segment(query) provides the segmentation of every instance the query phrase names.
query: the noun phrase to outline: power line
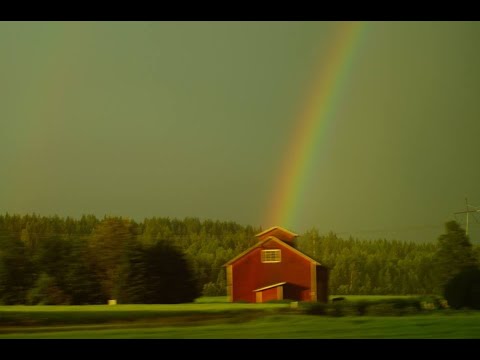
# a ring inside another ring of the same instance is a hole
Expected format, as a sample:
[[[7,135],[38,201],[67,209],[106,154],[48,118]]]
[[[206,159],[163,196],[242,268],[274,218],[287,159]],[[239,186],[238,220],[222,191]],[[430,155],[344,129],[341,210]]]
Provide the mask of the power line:
[[[339,235],[341,234],[354,233],[369,233],[390,232],[402,232],[419,230],[432,229],[438,229],[444,227],[441,225],[419,225],[417,226],[413,226],[397,228],[370,229],[358,230],[348,231],[334,232]]]
[[[479,209],[476,207],[468,204],[468,200],[465,197],[466,211],[455,212],[454,215],[461,214],[466,214],[466,234],[468,237],[469,223],[469,215],[471,212],[473,217],[473,213],[475,213],[480,212],[480,209]],[[470,208],[473,208],[473,210],[468,209]],[[475,218],[475,219],[477,222],[479,221]]]

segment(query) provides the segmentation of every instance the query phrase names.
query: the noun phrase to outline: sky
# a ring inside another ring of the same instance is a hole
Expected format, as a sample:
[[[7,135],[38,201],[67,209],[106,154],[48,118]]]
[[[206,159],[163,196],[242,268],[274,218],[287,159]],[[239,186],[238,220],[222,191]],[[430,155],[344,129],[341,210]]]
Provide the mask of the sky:
[[[147,217],[196,218],[229,221],[265,228],[280,225],[300,234],[314,227],[322,233],[333,231],[343,237],[353,236],[365,239],[382,238],[412,241],[435,241],[444,230],[445,221],[456,219],[464,225],[466,216],[453,213],[465,210],[465,197],[471,205],[480,206],[480,22],[367,22],[355,25],[341,22],[0,22],[0,212],[78,217],[85,214],[124,216],[140,221]],[[480,223],[471,216],[469,230],[472,242],[480,244]],[[282,187],[283,179],[298,179]],[[303,125],[305,137],[298,136]],[[285,216],[271,216],[282,211]]]

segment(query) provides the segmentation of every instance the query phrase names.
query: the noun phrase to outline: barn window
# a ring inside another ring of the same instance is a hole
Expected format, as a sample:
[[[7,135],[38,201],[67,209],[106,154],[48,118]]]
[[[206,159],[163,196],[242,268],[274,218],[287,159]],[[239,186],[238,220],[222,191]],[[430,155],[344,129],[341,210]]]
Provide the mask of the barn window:
[[[273,249],[271,250],[262,250],[261,255],[261,259],[263,263],[272,263],[281,262],[281,250],[279,249]]]

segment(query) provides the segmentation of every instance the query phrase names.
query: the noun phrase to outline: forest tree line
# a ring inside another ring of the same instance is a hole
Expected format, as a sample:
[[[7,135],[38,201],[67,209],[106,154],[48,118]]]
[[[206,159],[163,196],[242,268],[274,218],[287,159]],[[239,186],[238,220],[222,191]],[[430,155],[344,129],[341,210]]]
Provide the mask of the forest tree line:
[[[257,242],[255,235],[263,230],[259,227],[243,226],[236,223],[188,218],[182,220],[156,217],[139,222],[119,217],[107,217],[100,219],[92,215],[85,215],[78,219],[68,217],[0,214],[0,304],[101,304],[113,298],[123,303],[166,303],[191,301],[200,295],[213,296],[226,294],[225,263]],[[329,290],[331,294],[433,294],[439,292],[434,260],[438,244],[380,240],[341,239],[333,233],[322,235],[313,228],[297,238],[297,248],[330,268]],[[480,250],[477,246],[474,253],[479,257]]]

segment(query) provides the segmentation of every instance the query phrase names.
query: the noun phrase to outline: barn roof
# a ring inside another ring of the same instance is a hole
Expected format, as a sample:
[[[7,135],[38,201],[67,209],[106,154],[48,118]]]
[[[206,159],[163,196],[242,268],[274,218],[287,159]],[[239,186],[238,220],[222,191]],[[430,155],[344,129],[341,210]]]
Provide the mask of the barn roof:
[[[257,237],[261,240],[263,240],[269,237],[270,236],[274,236],[279,239],[283,241],[293,241],[299,235],[290,231],[279,226],[274,226],[260,233],[255,235]]]
[[[267,286],[253,290],[253,292],[256,292],[265,290],[276,287],[281,286],[286,284],[286,282],[281,282],[279,283],[278,283]]]
[[[311,258],[305,254],[296,249],[287,243],[273,236],[270,236],[264,240],[259,242],[238,255],[223,265],[223,266],[227,266],[231,264],[244,256],[250,252],[254,249],[259,247],[263,244],[270,240],[276,241],[277,242],[286,247],[293,252],[308,260],[317,265],[323,265]]]

